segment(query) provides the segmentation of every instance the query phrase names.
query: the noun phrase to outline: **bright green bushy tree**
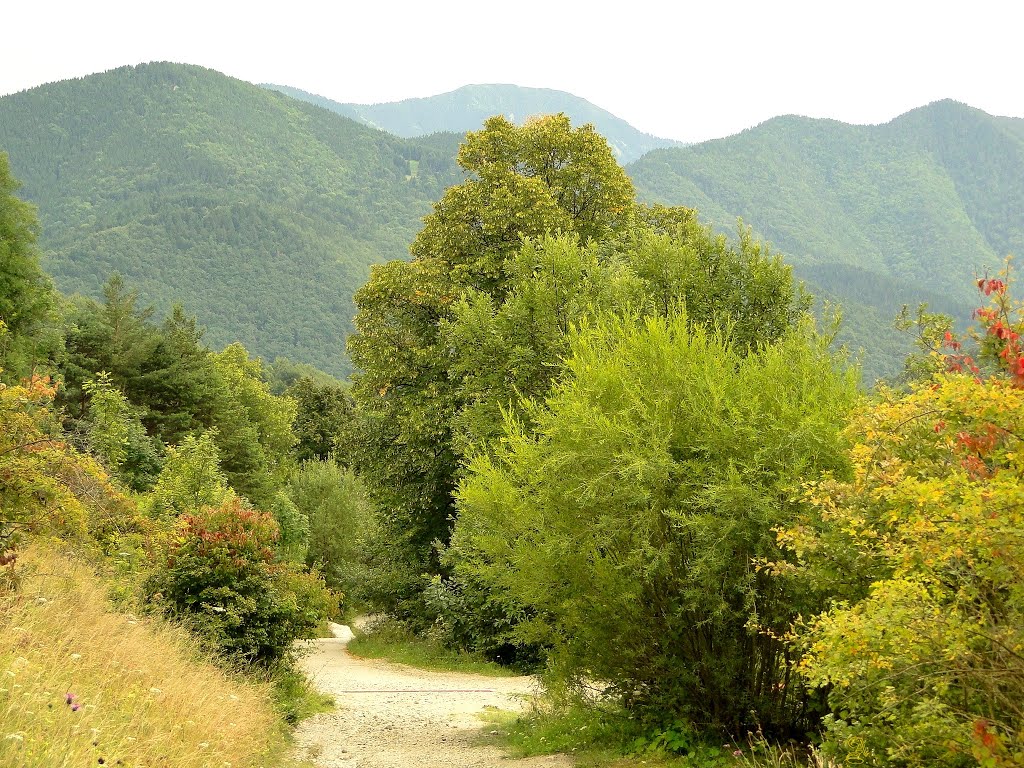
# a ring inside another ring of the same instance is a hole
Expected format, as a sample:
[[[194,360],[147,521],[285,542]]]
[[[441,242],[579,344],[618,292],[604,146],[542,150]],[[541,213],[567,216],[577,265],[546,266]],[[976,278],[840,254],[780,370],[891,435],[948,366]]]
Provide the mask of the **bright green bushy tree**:
[[[794,329],[778,342],[749,350],[732,343],[727,332],[694,325],[681,310],[666,317],[607,317],[571,336],[564,375],[546,400],[528,404],[529,430],[520,419],[508,417],[501,445],[476,457],[458,491],[458,518],[447,558],[457,577],[485,586],[493,602],[518,607],[520,621],[512,633],[519,641],[546,643],[562,679],[580,684],[602,681],[610,694],[636,715],[658,723],[684,718],[729,729],[752,725],[783,729],[798,726],[804,702],[790,675],[793,659],[783,638],[797,612],[808,607],[754,562],[779,555],[773,528],[792,519],[799,483],[824,471],[845,471],[841,426],[856,393],[855,381],[806,326]]]
[[[163,467],[152,492],[142,505],[153,514],[168,517],[173,517],[195,512],[204,507],[218,505],[232,494],[220,465],[220,459],[214,436],[208,432],[197,436],[188,436],[177,447],[168,447]]]
[[[224,471],[232,488],[258,505],[270,506],[276,492],[285,482],[291,459],[290,452],[296,440],[291,426],[296,414],[296,405],[292,399],[272,395],[262,377],[261,361],[251,359],[243,346],[236,342],[218,353],[211,354],[215,379],[216,405],[212,420]]]
[[[329,585],[349,597],[358,594],[365,579],[363,548],[370,518],[370,507],[364,487],[355,474],[329,457],[325,460],[311,460],[304,462],[289,483],[288,492],[293,502],[305,519],[308,529],[305,557],[307,565],[317,567]]]
[[[112,384],[108,373],[100,372],[96,378],[83,383],[83,391],[89,398],[89,410],[87,422],[87,435],[89,446],[95,454],[102,458],[110,470],[129,487],[138,492],[150,488],[160,470],[159,443],[148,436],[135,411],[122,393]]]

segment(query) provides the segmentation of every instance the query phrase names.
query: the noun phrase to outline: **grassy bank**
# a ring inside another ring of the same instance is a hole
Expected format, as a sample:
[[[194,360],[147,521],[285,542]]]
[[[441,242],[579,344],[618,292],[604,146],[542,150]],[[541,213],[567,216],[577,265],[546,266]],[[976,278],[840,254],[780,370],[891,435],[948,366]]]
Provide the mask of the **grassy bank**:
[[[289,766],[287,730],[275,705],[274,687],[268,682],[252,682],[230,674],[206,660],[186,632],[159,621],[114,611],[106,598],[106,586],[88,566],[64,554],[36,545],[22,554],[18,564],[18,588],[0,595],[0,765],[22,768],[101,765],[173,768],[251,768]],[[277,688],[278,708],[308,710],[311,705],[299,681],[292,681],[293,689]]]
[[[388,620],[372,622],[364,631],[358,631],[348,647],[351,653],[362,658],[380,659],[412,666],[427,670],[460,672],[499,677],[515,676],[519,673],[489,661],[480,656],[448,648],[432,638],[415,635],[400,623]]]

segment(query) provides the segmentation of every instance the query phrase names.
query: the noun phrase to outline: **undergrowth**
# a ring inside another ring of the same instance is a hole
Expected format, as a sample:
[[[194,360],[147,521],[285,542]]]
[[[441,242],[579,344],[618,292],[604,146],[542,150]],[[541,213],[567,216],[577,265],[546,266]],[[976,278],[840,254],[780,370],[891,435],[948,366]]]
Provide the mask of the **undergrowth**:
[[[18,564],[18,586],[0,593],[0,765],[16,768],[53,768],[96,765],[177,768],[252,768],[289,766],[287,732],[275,708],[275,689],[278,709],[299,713],[307,712],[311,695],[287,675],[277,674],[274,684],[243,679],[210,663],[186,631],[155,619],[113,611],[107,599],[107,587],[86,564],[37,543],[21,553]]]
[[[287,664],[281,664],[269,671],[267,679],[275,709],[286,723],[293,725],[315,714],[331,711],[335,703],[333,698],[314,689],[305,675]]]
[[[385,660],[429,670],[470,673],[498,677],[517,676],[518,672],[501,666],[480,656],[446,647],[439,641],[428,636],[416,635],[401,623],[390,619],[373,621],[364,631],[358,631],[348,646],[350,653],[360,657]]]
[[[629,768],[643,766],[667,768],[840,768],[822,761],[817,755],[770,744],[758,734],[747,734],[741,739],[712,742],[699,736],[695,729],[679,724],[653,732],[645,730],[616,707],[594,702],[554,702],[542,699],[524,713],[498,711],[485,713],[483,717],[504,749],[512,755],[520,758],[561,753],[572,755],[577,768]]]

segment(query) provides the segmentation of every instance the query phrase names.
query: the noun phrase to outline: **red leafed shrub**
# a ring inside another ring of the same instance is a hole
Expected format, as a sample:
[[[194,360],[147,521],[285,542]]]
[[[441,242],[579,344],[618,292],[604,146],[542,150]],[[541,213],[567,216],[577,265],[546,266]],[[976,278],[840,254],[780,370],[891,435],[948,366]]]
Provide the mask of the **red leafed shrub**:
[[[279,528],[270,514],[249,507],[233,496],[217,507],[209,507],[181,519],[180,529],[168,547],[165,560],[147,582],[147,593],[170,615],[185,621],[190,627],[211,638],[225,655],[251,663],[270,664],[286,655],[293,641],[314,629],[332,611],[335,599],[318,574],[304,572],[297,564],[277,561],[274,545],[279,537]]]

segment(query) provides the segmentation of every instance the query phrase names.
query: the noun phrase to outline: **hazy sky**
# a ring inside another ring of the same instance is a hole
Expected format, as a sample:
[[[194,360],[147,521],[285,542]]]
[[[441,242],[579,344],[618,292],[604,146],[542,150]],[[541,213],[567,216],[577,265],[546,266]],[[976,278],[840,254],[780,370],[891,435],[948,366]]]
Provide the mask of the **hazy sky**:
[[[1015,0],[958,3],[876,0],[646,2],[641,0],[610,3],[513,0],[407,2],[403,1],[232,3],[210,0],[54,1],[12,2],[0,10],[0,95],[127,64],[163,60],[200,64],[249,81],[287,84],[340,101],[377,102],[441,93],[469,83],[507,83],[564,90],[585,98],[653,134],[690,141],[729,135],[778,114],[795,113],[861,123],[883,122],[911,108],[942,98],[954,98],[995,114],[1024,116],[1024,58],[1019,40],[1024,11]]]

